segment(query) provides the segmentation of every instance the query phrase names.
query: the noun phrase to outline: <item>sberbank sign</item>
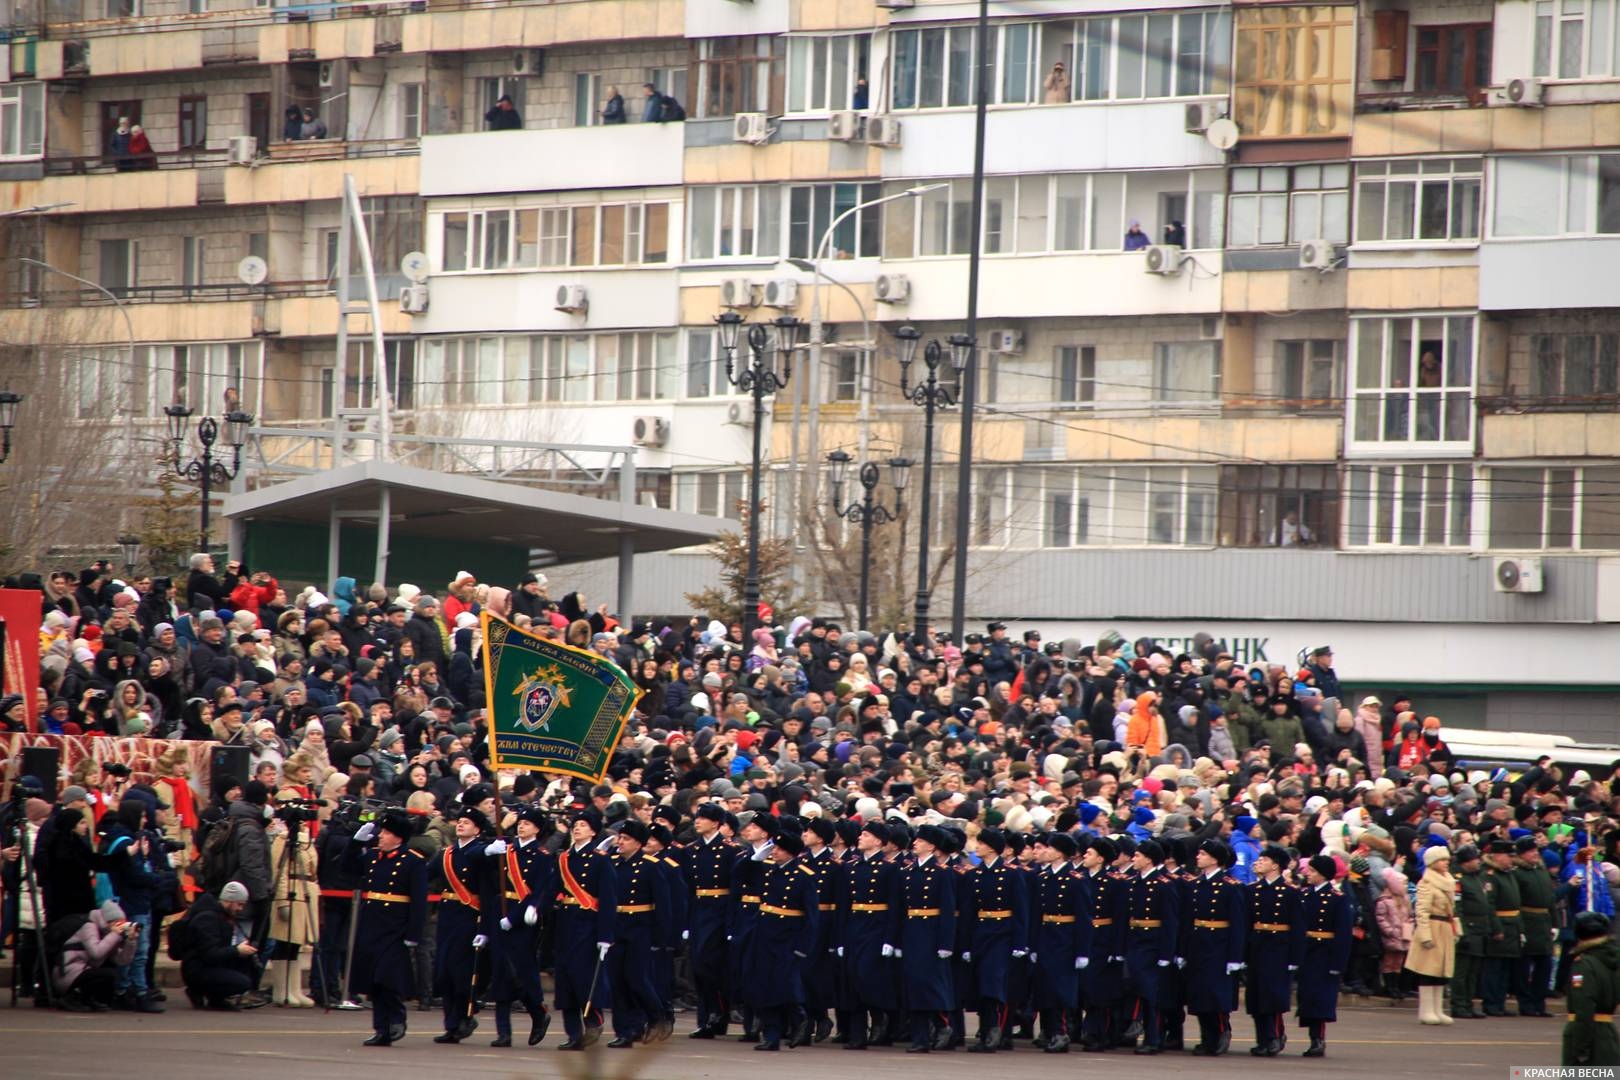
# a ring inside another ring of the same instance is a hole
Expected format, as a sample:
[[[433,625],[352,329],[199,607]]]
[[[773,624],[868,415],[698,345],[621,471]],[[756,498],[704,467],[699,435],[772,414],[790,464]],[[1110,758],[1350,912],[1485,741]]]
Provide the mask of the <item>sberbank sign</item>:
[[[1145,637],[1155,646],[1172,654],[1193,653],[1197,634],[1202,633],[1211,636],[1222,651],[1230,653],[1236,662],[1245,665],[1271,662],[1271,657],[1266,653],[1271,637],[1247,636],[1224,638],[1211,631],[1193,631],[1183,636],[1140,635],[1131,638],[1115,630],[1111,633],[1129,642]]]

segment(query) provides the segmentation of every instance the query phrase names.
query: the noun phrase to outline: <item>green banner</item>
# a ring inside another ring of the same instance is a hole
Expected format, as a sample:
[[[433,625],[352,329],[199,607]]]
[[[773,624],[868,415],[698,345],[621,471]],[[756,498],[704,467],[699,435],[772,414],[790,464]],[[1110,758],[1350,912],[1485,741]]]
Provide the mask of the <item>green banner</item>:
[[[481,616],[484,639],[484,669],[492,767],[558,772],[598,782],[606,775],[612,754],[642,692],[618,666],[598,655],[540,638],[486,612]]]

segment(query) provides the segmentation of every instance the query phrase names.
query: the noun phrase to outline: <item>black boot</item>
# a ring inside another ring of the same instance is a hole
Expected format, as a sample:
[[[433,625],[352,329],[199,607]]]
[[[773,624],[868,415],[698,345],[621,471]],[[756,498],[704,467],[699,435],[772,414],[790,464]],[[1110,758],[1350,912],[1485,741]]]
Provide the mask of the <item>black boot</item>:
[[[542,1008],[538,1008],[531,1012],[531,1030],[527,1041],[530,1046],[536,1045],[544,1039],[550,1026],[551,1018],[550,1013]]]
[[[1325,1038],[1313,1036],[1308,1048],[1302,1055],[1302,1057],[1317,1058],[1325,1056]]]

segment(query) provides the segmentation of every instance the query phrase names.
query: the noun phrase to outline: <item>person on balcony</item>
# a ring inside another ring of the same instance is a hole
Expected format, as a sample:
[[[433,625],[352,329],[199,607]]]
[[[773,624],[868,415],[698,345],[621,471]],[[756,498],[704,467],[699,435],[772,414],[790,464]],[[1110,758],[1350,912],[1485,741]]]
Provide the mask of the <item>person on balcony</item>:
[[[301,120],[301,128],[299,138],[304,141],[325,139],[329,136],[326,124],[317,115],[314,109],[309,106],[302,109]]]
[[[284,113],[283,140],[288,141],[298,141],[302,139],[303,112],[297,105],[289,104]]]
[[[511,130],[521,130],[523,126],[521,114],[516,110],[510,95],[502,94],[491,109],[486,112],[484,118],[491,131]]]
[[[623,98],[615,86],[609,85],[606,89],[607,96],[601,115],[603,124],[608,125],[625,124],[627,120]]]
[[[142,126],[137,124],[131,127],[128,148],[131,161],[131,168],[135,170],[151,170],[157,168],[156,155]]]
[[[1138,251],[1147,248],[1150,244],[1150,238],[1142,229],[1140,221],[1132,218],[1124,239],[1124,251]]]
[[[120,116],[114,131],[109,138],[107,150],[109,155],[113,160],[118,171],[128,171],[133,168],[133,161],[130,154],[130,148],[132,136],[132,128],[130,118],[126,116]]]

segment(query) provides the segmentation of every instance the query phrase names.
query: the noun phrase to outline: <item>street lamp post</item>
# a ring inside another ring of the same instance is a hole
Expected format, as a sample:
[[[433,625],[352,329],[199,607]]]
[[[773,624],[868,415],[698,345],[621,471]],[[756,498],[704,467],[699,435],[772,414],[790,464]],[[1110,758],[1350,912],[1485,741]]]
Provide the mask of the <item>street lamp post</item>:
[[[802,322],[790,316],[779,317],[770,324],[756,323],[749,327],[746,342],[749,354],[747,363],[739,369],[735,362],[743,323],[743,317],[733,310],[715,317],[721,346],[725,354],[727,380],[741,392],[752,396],[753,411],[750,503],[747,544],[747,564],[744,585],[743,607],[744,641],[751,640],[753,631],[759,625],[759,545],[762,469],[762,431],[765,412],[765,398],[783,389],[791,379],[793,350],[798,347]]]
[[[891,485],[896,493],[893,510],[876,502],[874,493],[880,479],[880,467],[874,462],[862,463],[857,474],[863,492],[859,500],[843,506],[843,492],[852,458],[846,451],[838,450],[826,455],[831,471],[833,511],[842,519],[859,523],[862,535],[861,570],[857,627],[866,631],[869,604],[871,531],[874,525],[896,522],[901,514],[901,503],[913,462],[905,458],[893,458],[887,463],[891,471]]]
[[[201,449],[200,457],[181,464],[181,447],[187,436],[193,409],[178,402],[165,407],[169,438],[174,454],[173,469],[176,475],[200,485],[201,500],[199,552],[208,550],[211,488],[216,484],[225,485],[237,476],[241,465],[241,451],[253,416],[241,411],[232,411],[224,415],[224,445],[232,450],[232,461],[229,467],[214,458],[213,447],[220,438],[220,422],[210,415],[199,420],[197,434]]]
[[[910,386],[909,374],[922,336],[915,327],[906,325],[895,332],[900,342],[901,393],[925,411],[925,445],[923,463],[917,585],[914,618],[914,644],[920,648],[926,640],[930,597],[928,578],[931,504],[931,478],[933,453],[934,419],[937,410],[956,406],[956,390],[949,384],[941,383],[937,377],[945,351],[938,340],[931,340],[924,349],[924,359],[927,372],[926,381]],[[948,339],[951,362],[959,382],[972,357],[975,343],[973,337],[958,333]]]

